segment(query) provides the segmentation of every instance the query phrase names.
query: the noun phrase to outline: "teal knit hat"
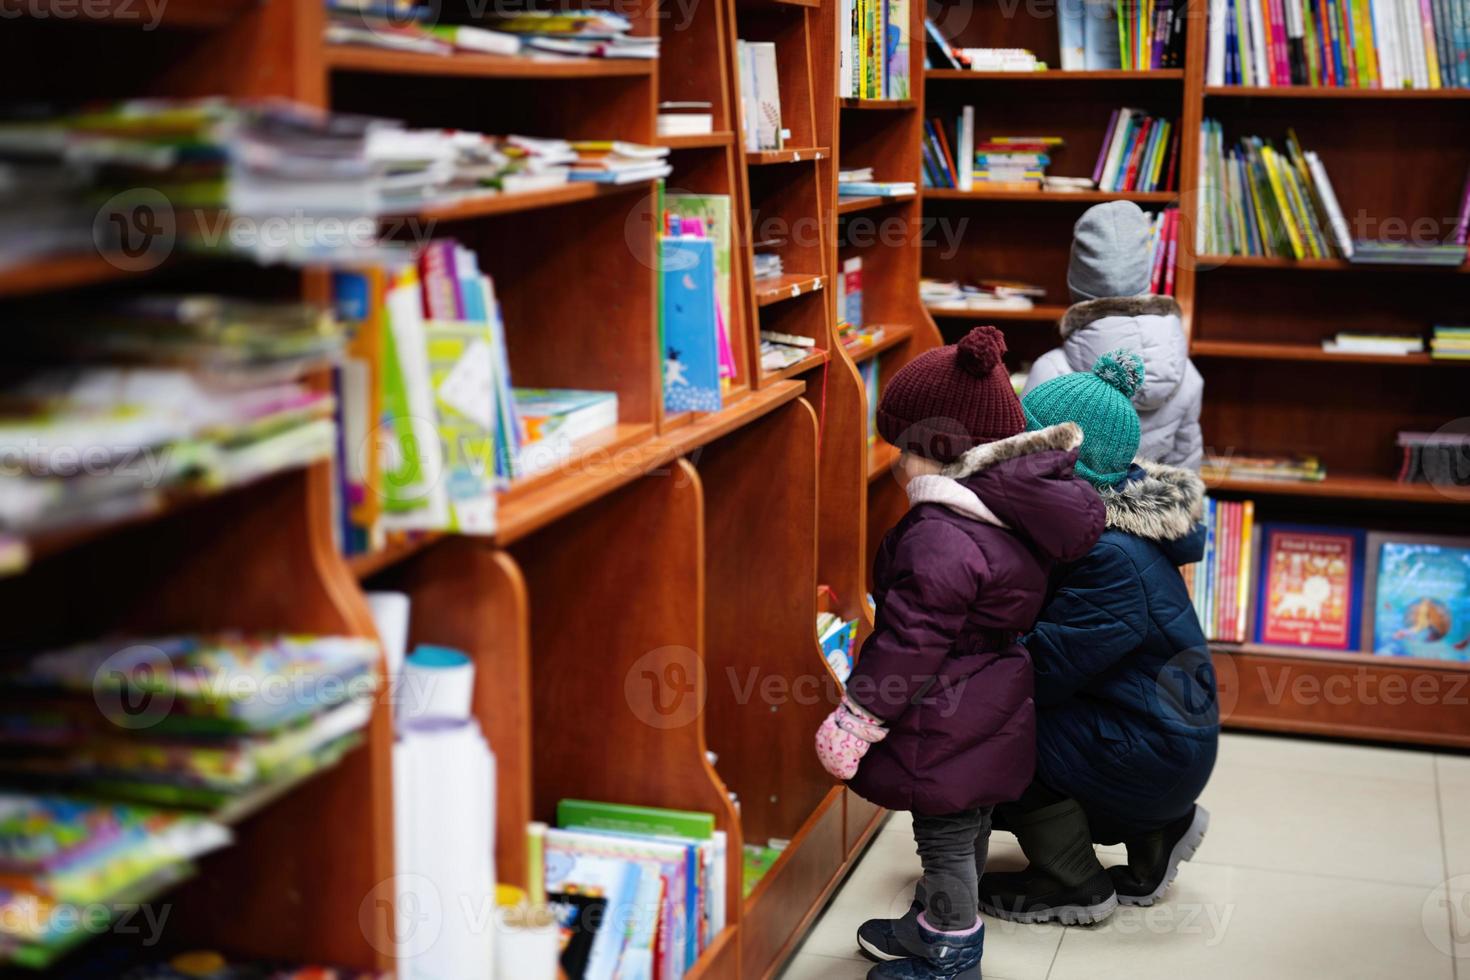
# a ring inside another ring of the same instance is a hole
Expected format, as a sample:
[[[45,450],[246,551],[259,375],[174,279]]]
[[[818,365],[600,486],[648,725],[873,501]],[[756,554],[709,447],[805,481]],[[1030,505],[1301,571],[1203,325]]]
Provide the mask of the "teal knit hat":
[[[1029,429],[1035,430],[1069,421],[1077,423],[1083,431],[1084,440],[1079,450],[1075,473],[1098,488],[1114,486],[1124,479],[1137,452],[1140,440],[1140,422],[1130,399],[1143,383],[1145,375],[1143,359],[1132,350],[1118,349],[1100,355],[1090,372],[1064,375],[1040,384],[1021,400]]]

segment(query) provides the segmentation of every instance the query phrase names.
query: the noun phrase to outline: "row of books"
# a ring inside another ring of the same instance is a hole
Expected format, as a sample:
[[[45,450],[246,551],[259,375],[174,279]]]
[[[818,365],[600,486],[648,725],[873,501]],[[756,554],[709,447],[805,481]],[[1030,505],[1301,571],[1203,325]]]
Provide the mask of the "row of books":
[[[878,100],[906,100],[912,95],[909,14],[911,0],[840,0],[837,13],[839,35],[838,44],[838,97]]]
[[[1197,246],[1201,254],[1273,256],[1301,259],[1351,256],[1355,248],[1344,214],[1322,161],[1314,152],[1303,150],[1293,131],[1288,131],[1284,153],[1269,140],[1246,136],[1227,149],[1219,120],[1205,119],[1202,125],[1200,167],[1200,217]]]
[[[1255,522],[1251,502],[1211,501],[1207,513],[1210,537],[1205,560],[1184,570],[1209,638],[1240,643],[1248,637],[1261,644],[1365,652],[1381,656],[1456,661],[1470,660],[1470,538],[1369,531],[1359,528]]]
[[[864,196],[895,197],[914,194],[918,188],[913,181],[882,181],[875,179],[874,169],[870,167],[839,170],[837,187],[839,196],[856,197]]]
[[[1169,207],[1154,215],[1151,221],[1149,240],[1151,274],[1148,292],[1157,295],[1174,296],[1179,249],[1178,238],[1181,215],[1178,207]]]
[[[1140,109],[1123,108],[1113,111],[1092,175],[1092,182],[1098,190],[1117,192],[1145,192],[1176,190],[1180,150],[1180,135],[1175,121],[1149,115]]]
[[[729,195],[667,194],[663,199],[665,207],[664,233],[661,239],[662,298],[660,335],[664,346],[663,392],[665,412],[674,413],[688,411],[711,412],[721,409],[725,392],[735,379],[737,368],[730,335],[732,308],[732,204]]]
[[[951,128],[940,118],[927,120],[921,147],[925,186],[971,191],[980,187],[1040,190],[1053,155],[1064,146],[1062,137],[993,135],[977,138],[975,131],[974,106],[963,106]]]
[[[1470,15],[1462,0],[1282,0],[1261,4],[1239,0],[1211,0],[1206,68],[1207,85],[1350,87],[1370,89],[1432,89],[1470,86]]]
[[[0,961],[43,970],[98,928],[108,928],[129,902],[140,902],[194,874],[194,860],[233,841],[229,828],[204,817],[151,807],[52,794],[0,791],[0,839],[4,845],[5,884],[0,887]],[[82,913],[89,914],[88,929],[78,927]]]
[[[16,657],[0,683],[7,724],[0,740],[0,774],[8,788],[0,797],[0,837],[6,849],[7,877],[0,892],[0,957],[42,968],[91,933],[75,928],[79,910],[144,899],[190,875],[192,859],[231,842],[225,823],[247,814],[254,801],[268,799],[282,787],[329,767],[360,742],[377,688],[377,643],[364,639],[322,636],[201,634],[98,641]]]
[[[737,40],[737,73],[741,103],[741,121],[743,129],[743,143],[747,151],[780,150],[789,134],[783,123],[776,44],[768,41],[747,41]]]
[[[1207,484],[1216,484],[1230,479],[1249,480],[1275,480],[1316,482],[1325,479],[1326,470],[1318,456],[1297,454],[1280,456],[1237,454],[1226,455],[1206,454],[1202,460],[1201,475]]]
[[[448,57],[458,53],[533,56],[539,58],[588,57],[655,59],[659,53],[659,35],[633,35],[631,20],[611,10],[511,10],[480,9],[473,24],[433,24],[434,8],[427,6],[396,8],[327,0],[328,18],[325,35],[327,43],[363,46]]]
[[[727,925],[728,841],[711,814],[563,798],[557,805],[557,828],[535,828],[532,834],[543,841],[546,897],[561,927],[560,967],[569,980],[680,980]]]
[[[1435,359],[1452,360],[1470,360],[1470,327],[1460,326],[1435,325],[1432,331],[1430,356]]]
[[[377,548],[388,531],[449,530],[487,535],[494,532],[497,494],[514,480],[555,467],[570,455],[574,443],[617,424],[616,393],[514,388],[511,382],[509,346],[492,279],[481,271],[475,253],[451,240],[432,240],[415,259],[398,267],[339,274],[333,280],[341,318],[353,325],[353,337],[339,381],[342,432],[339,498],[344,549],[348,555]],[[379,320],[370,315],[375,308],[385,312]]]
[[[575,181],[620,184],[668,176],[667,148],[608,141],[569,141],[442,130],[414,130],[391,120],[335,114],[291,103],[204,99],[129,101],[47,119],[0,124],[0,267],[60,253],[100,253],[126,270],[156,267],[174,248],[233,252],[275,262],[368,261],[382,248],[374,218],[491,195],[544,189]],[[288,234],[264,233],[266,219],[288,222]],[[99,219],[97,201],[105,201],[106,220]]]
[[[1071,71],[1176,69],[1182,67],[1187,5],[1177,0],[1061,0],[1056,6],[1061,71]],[[931,19],[926,19],[926,67],[983,71],[1043,71],[1049,67],[1032,52],[1021,48],[956,47]]]
[[[23,539],[156,513],[181,495],[216,492],[329,457],[336,442],[333,396],[310,387],[303,376],[329,365],[343,345],[343,331],[330,315],[303,304],[242,301],[216,295],[143,294],[123,299],[91,302],[59,300],[13,310],[7,356],[13,379],[0,401],[0,432],[10,450],[0,481],[0,538]],[[23,543],[9,554],[16,564],[26,561]]]

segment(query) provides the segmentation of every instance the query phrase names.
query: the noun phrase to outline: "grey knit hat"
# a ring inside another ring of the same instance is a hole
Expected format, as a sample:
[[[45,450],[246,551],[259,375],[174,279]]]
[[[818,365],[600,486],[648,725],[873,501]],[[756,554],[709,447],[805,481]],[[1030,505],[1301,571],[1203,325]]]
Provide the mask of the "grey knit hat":
[[[1150,220],[1137,205],[1128,201],[1112,201],[1089,208],[1075,224],[1067,279],[1072,301],[1081,302],[1106,297],[1134,297],[1148,290],[1151,271],[1148,244]]]

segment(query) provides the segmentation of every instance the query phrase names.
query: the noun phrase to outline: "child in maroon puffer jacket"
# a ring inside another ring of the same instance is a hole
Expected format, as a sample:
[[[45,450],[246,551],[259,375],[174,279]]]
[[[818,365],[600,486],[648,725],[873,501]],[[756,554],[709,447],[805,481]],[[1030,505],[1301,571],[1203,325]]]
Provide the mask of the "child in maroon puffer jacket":
[[[1070,423],[1030,433],[1002,360],[1004,341],[996,327],[979,327],[957,344],[925,352],[891,377],[876,415],[880,434],[903,453],[899,466],[911,507],[880,545],[874,568],[877,625],[863,647],[843,701],[817,732],[817,749],[826,769],[868,800],[889,809],[910,810],[923,874],[910,913],[899,920],[870,920],[858,931],[860,949],[881,963],[868,974],[875,980],[977,979],[984,939],[977,906],[977,876],[984,866],[993,805],[1017,799],[1034,775],[1035,729],[1031,666],[1017,637],[1031,628],[1042,605],[1052,564],[1079,559],[1091,549],[1104,529],[1103,503],[1090,485],[1072,475],[1082,432]]]

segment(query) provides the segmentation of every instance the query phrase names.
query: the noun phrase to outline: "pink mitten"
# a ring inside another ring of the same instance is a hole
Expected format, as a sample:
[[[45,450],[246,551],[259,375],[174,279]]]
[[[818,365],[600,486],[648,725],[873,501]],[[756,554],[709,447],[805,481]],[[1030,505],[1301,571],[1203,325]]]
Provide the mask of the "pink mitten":
[[[816,733],[816,750],[823,767],[833,776],[844,781],[850,780],[856,774],[860,762],[870,746],[886,737],[887,731],[878,719],[845,697],[843,702],[826,718]]]

